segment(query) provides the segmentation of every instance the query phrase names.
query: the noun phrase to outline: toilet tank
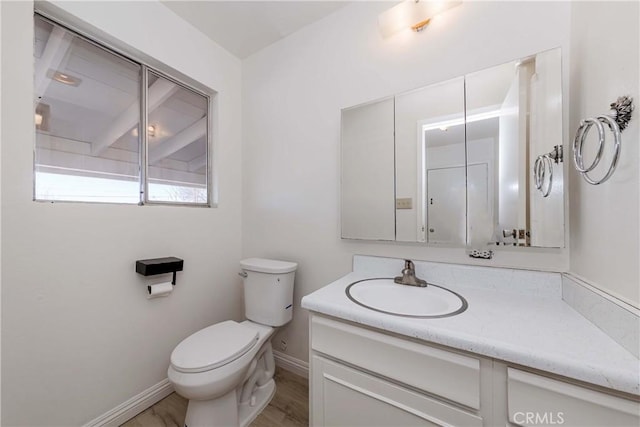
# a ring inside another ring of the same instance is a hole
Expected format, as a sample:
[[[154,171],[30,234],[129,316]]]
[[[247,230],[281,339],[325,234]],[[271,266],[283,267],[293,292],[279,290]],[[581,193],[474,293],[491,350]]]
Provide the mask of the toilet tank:
[[[294,278],[298,263],[258,258],[250,258],[241,261],[240,265],[243,271],[245,311],[246,318],[260,324],[277,327],[288,323],[292,318],[292,310]]]

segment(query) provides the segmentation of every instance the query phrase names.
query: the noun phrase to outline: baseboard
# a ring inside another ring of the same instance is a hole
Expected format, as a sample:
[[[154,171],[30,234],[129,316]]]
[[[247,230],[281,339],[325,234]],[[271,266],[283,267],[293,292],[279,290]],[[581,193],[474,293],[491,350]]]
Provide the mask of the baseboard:
[[[276,364],[279,367],[300,376],[308,379],[309,375],[309,364],[299,359],[293,357],[281,352],[273,350],[273,353]]]
[[[147,389],[111,410],[87,423],[82,427],[104,427],[119,426],[137,415],[161,400],[173,392],[173,388],[167,378]],[[297,375],[307,378],[309,372],[308,363],[277,351],[273,351],[276,365]]]
[[[159,382],[111,410],[87,423],[82,427],[96,427],[119,426],[161,400],[173,392],[173,388],[167,378]]]

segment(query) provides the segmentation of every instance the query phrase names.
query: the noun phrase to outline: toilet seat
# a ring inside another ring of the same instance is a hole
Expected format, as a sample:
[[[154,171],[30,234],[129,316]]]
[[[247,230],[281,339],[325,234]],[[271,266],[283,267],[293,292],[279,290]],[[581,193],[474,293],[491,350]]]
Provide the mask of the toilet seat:
[[[229,363],[246,353],[258,342],[259,332],[234,321],[229,320],[205,328],[184,339],[172,352],[170,360],[172,367],[177,371],[187,373],[194,373],[212,370]]]

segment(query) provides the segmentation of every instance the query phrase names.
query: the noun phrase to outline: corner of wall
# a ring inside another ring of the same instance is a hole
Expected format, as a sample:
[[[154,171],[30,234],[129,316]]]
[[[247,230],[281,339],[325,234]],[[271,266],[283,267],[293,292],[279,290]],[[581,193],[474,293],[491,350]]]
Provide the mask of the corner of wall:
[[[2,205],[1,201],[2,185],[2,143],[3,139],[2,134],[2,103],[0,100],[0,242],[2,241],[2,211],[1,207]],[[3,26],[2,25],[2,14],[3,4],[0,2],[0,93],[2,93],[2,69],[1,65],[2,51],[2,43],[1,41],[5,39],[2,35]],[[0,332],[2,328],[2,273],[1,275],[2,267],[2,244],[0,243]],[[2,341],[0,338],[0,367],[2,364]],[[0,403],[0,425],[2,418],[2,406]],[[2,402],[2,387],[0,387],[0,402]],[[0,370],[0,384],[2,384],[2,380],[1,369]]]
[[[640,270],[637,265],[640,254],[640,183],[639,174],[640,152],[637,142],[640,138],[640,109],[636,108],[630,125],[622,134],[622,150],[616,173],[606,182],[597,186],[587,184],[573,168],[571,147],[566,147],[570,165],[570,271],[599,289],[636,307],[640,306]],[[635,2],[571,2],[571,37],[570,142],[582,119],[608,113],[608,105],[622,95],[630,95],[635,98],[636,106],[640,100],[638,77],[640,72],[639,61],[639,4]],[[594,172],[594,177],[602,176],[609,165],[606,158]],[[608,134],[608,145],[613,137]]]

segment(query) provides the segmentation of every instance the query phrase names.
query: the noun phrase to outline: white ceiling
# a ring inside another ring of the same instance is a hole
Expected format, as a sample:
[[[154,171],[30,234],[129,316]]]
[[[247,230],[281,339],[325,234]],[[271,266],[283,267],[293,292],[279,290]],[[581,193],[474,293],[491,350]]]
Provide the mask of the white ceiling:
[[[221,46],[237,57],[243,59],[309,24],[319,20],[349,3],[343,0],[335,1],[252,1],[236,0],[220,1],[216,0],[200,1],[185,0],[177,1],[162,0],[163,4]]]
[[[450,126],[445,130],[439,129],[432,129],[425,132],[425,140],[428,148],[464,143],[466,138],[468,144],[487,138],[492,138],[497,139],[498,135],[499,121],[498,117],[492,117],[487,119],[470,122],[467,123],[466,128],[462,124],[458,125]]]

